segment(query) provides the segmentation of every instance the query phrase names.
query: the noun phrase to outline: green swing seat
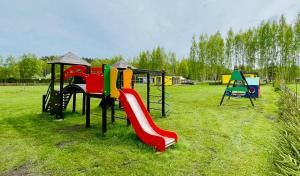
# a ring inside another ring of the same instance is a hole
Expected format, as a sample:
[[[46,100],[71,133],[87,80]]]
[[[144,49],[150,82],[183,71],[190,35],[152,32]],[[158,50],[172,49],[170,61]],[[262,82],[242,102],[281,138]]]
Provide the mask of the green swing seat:
[[[243,86],[237,86],[235,87],[228,87],[227,86],[226,91],[233,91],[246,92],[248,91],[247,87]]]

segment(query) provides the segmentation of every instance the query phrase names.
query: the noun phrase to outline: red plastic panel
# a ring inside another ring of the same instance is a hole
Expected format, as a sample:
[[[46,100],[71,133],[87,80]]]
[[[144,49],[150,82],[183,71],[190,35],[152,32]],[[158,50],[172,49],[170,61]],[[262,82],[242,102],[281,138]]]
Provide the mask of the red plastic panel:
[[[66,80],[72,77],[76,76],[83,77],[81,78],[86,79],[87,75],[87,68],[85,66],[79,65],[75,65],[77,66],[72,66],[65,70],[64,73],[64,80]]]
[[[91,74],[102,74],[102,67],[92,67],[91,70]]]
[[[160,128],[156,126],[142,101],[142,100],[136,91],[132,89],[122,89],[124,90],[120,90],[120,100],[123,107],[136,133],[141,140],[145,143],[149,145],[153,146],[159,151],[165,151],[166,149],[165,144],[165,140],[161,137],[152,135],[144,131],[142,127],[139,123],[136,116],[127,99],[125,94],[127,93],[131,94],[135,97],[139,104],[147,120],[154,131],[160,135],[166,137],[175,139],[176,143],[178,140],[178,138],[176,133],[160,129]]]
[[[86,77],[86,92],[89,93],[103,93],[104,88],[103,87],[104,78],[103,74],[91,74]]]

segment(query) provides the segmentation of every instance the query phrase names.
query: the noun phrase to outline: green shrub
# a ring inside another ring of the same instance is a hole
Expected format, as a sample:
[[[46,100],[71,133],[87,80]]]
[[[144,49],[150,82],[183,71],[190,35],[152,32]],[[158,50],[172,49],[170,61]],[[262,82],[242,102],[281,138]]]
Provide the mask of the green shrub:
[[[280,91],[281,90],[281,86],[284,82],[284,80],[283,80],[278,76],[276,76],[274,82],[273,81],[273,86],[275,90],[276,91]]]
[[[282,125],[282,132],[278,141],[277,154],[275,158],[275,165],[278,169],[276,175],[300,175],[300,114],[298,109],[295,103],[296,100],[294,96],[293,96],[287,92],[282,92],[280,100],[280,121]]]

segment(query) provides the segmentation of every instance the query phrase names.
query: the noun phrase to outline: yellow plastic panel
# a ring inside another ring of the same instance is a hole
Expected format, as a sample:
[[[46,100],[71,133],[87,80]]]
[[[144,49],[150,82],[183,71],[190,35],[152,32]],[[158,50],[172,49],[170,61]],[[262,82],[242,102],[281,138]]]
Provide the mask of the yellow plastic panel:
[[[165,76],[165,85],[167,86],[171,86],[173,81],[172,80],[172,76]]]
[[[132,80],[133,72],[131,69],[127,69],[123,71],[123,88],[126,89],[131,89],[131,84]]]
[[[231,75],[222,75],[222,84],[228,84],[228,83],[230,79]]]
[[[119,91],[116,86],[117,79],[118,75],[118,71],[117,68],[111,67],[110,72],[110,97],[115,98],[119,98],[120,93],[119,92]]]

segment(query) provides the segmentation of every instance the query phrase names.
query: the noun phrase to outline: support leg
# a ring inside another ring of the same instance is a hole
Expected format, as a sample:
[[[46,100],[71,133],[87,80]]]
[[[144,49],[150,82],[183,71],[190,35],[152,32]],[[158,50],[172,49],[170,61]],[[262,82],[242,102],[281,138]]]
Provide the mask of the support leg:
[[[220,103],[220,107],[222,105],[224,98],[226,95],[226,91],[229,86],[231,82],[231,81],[230,79],[227,85],[222,98]],[[235,82],[234,80],[234,84],[235,86]]]
[[[249,97],[251,103],[254,108],[254,103],[253,102],[250,94],[248,93],[247,93]]]
[[[226,91],[225,91],[221,100],[220,105],[221,106],[223,102],[224,98],[226,94]]]
[[[107,130],[107,126],[106,122],[107,116],[107,107],[106,103],[108,102],[104,102],[104,104],[102,106],[102,134],[104,134]]]
[[[60,104],[59,111],[59,115],[58,115],[60,119],[64,119],[64,118],[63,114],[64,116],[63,111],[63,94],[61,93],[59,93],[60,95],[59,99],[60,97],[60,102],[59,106]]]
[[[114,123],[115,121],[115,116],[114,118],[115,112],[115,106],[114,108],[115,104],[115,100],[113,100],[111,110],[111,122]]]
[[[253,99],[256,100],[255,94],[251,94],[253,95]]]
[[[165,117],[166,116],[165,107],[165,73],[163,70],[162,75],[162,109],[161,114],[162,112],[162,117]]]
[[[76,110],[76,93],[74,91],[73,96],[73,107],[72,112],[74,113]]]
[[[46,104],[45,99],[46,99],[46,95],[43,95],[42,98],[42,112],[46,112],[46,106],[45,108]]]
[[[85,109],[86,101],[86,95],[87,94],[83,93],[82,106],[82,115],[86,114],[85,113],[85,111],[86,107]]]
[[[89,128],[90,126],[90,97],[87,93],[86,98],[86,128]]]
[[[128,117],[126,118],[127,122],[127,126],[130,126],[131,124],[129,118]]]

